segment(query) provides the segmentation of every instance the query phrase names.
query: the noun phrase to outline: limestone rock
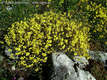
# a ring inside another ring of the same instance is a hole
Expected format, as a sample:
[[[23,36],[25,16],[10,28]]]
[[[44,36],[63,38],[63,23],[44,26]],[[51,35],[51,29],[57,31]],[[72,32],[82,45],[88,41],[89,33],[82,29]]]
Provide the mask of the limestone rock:
[[[88,63],[87,59],[86,61],[84,57],[83,59],[82,57],[81,62],[74,60],[73,62],[67,55],[60,52],[55,52],[57,53],[53,53],[52,56],[53,64],[54,68],[54,72],[53,75],[55,76],[50,79],[53,80],[96,80],[88,71],[84,71],[81,67],[80,69],[80,66],[75,66],[76,63],[77,65],[77,63],[81,65],[83,68],[84,60],[86,64],[87,63]],[[78,58],[80,57],[75,57]]]
[[[89,64],[88,60],[84,57],[76,56],[74,56],[74,60],[76,64],[78,63],[79,64],[79,68],[84,69],[82,68],[86,68],[84,67]]]

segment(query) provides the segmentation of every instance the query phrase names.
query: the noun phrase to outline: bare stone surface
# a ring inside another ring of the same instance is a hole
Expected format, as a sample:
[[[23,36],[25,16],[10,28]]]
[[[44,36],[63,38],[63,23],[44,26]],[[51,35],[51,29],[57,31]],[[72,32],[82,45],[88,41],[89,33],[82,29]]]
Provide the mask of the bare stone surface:
[[[97,80],[87,71],[85,71],[79,68],[79,66],[74,67],[74,65],[78,62],[73,62],[67,55],[60,52],[55,52],[57,53],[53,53],[52,56],[53,63],[54,69],[54,75],[53,73],[54,77],[50,80]],[[83,65],[84,62],[80,63],[82,62],[78,63]],[[85,63],[87,62],[89,61],[85,61]],[[84,61],[84,58],[83,59]]]

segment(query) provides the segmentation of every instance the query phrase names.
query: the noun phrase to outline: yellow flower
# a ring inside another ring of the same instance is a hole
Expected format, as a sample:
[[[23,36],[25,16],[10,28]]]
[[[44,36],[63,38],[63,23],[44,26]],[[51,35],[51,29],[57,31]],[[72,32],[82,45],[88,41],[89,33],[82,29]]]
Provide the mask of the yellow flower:
[[[30,60],[33,60],[35,58],[33,57],[29,57]]]
[[[0,44],[4,44],[4,42],[2,41],[0,41]]]
[[[18,52],[16,53],[14,54],[16,55],[20,55],[22,53]]]
[[[11,52],[13,50],[9,48],[8,51]]]
[[[47,60],[47,57],[46,56],[43,60],[44,64]]]
[[[107,41],[106,40],[105,45],[107,45]]]
[[[47,40],[48,43],[52,43],[52,40]]]
[[[77,56],[77,53],[74,53],[75,56]]]
[[[38,72],[39,70],[39,68],[36,68],[35,71]]]
[[[64,46],[63,44],[62,49],[65,49],[65,45]]]
[[[84,53],[83,56],[85,57],[89,56],[88,53]]]
[[[26,52],[26,56],[29,56],[31,54],[28,52]]]
[[[37,63],[38,62],[37,59],[34,59],[34,62]]]
[[[15,59],[14,55],[15,54],[11,53],[10,58]]]
[[[88,60],[92,58],[90,57],[89,55],[87,58]]]
[[[24,60],[24,57],[20,57],[21,60]]]
[[[20,48],[15,48],[15,50],[20,51]]]
[[[69,40],[64,40],[67,45],[68,41]]]
[[[47,60],[47,57],[45,57],[44,60]]]
[[[46,56],[46,53],[42,53],[42,56]]]

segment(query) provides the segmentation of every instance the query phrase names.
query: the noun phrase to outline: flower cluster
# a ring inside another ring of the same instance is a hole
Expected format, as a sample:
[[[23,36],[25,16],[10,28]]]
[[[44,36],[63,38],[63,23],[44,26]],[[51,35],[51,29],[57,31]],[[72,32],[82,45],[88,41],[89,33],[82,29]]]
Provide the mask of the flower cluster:
[[[46,62],[48,57],[48,54],[52,54],[50,53],[58,51],[63,51],[64,53],[68,53],[71,55],[75,55],[84,56],[88,58],[87,50],[89,46],[88,45],[88,27],[83,26],[82,22],[79,22],[79,23],[75,20],[71,19],[70,21],[68,17],[66,17],[66,14],[57,13],[57,14],[51,11],[50,12],[46,12],[42,14],[34,14],[34,16],[28,20],[17,22],[13,23],[11,28],[8,29],[8,33],[9,34],[5,35],[5,41],[7,44],[9,48],[9,51],[12,51],[11,56],[11,58],[15,59],[17,62],[19,66],[27,68],[35,68],[35,71],[38,71],[42,65],[42,64]],[[70,15],[69,16],[70,18]]]
[[[97,0],[81,0],[82,2],[81,6],[81,10],[84,12],[85,11],[87,13],[88,23],[91,25],[90,30],[92,36],[92,40],[93,38],[96,42],[96,40],[99,41],[101,42],[99,43],[106,44],[107,38],[106,36],[107,32],[107,0],[99,0],[101,1]]]

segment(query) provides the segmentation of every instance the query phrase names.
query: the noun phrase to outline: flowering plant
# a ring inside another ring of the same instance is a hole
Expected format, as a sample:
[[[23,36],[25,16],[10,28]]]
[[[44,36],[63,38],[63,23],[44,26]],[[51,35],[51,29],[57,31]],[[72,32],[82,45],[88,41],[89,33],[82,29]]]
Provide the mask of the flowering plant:
[[[12,51],[11,56],[11,58],[16,60],[17,64],[21,67],[30,68],[34,68],[36,72],[37,71],[38,71],[42,65],[42,64],[46,62],[48,57],[48,54],[50,54],[56,51],[63,51],[64,53],[68,53],[71,55],[75,55],[84,56],[88,58],[87,50],[89,46],[88,45],[88,31],[89,31],[88,27],[83,27],[82,21],[78,23],[76,20],[70,20],[68,19],[70,18],[66,17],[66,12],[65,14],[57,13],[57,14],[51,11],[50,12],[46,12],[42,14],[34,14],[34,16],[28,20],[17,22],[13,23],[11,28],[8,29],[8,34],[5,35],[5,41],[7,45],[10,48],[7,50]],[[70,17],[72,16],[70,15],[68,16]]]

